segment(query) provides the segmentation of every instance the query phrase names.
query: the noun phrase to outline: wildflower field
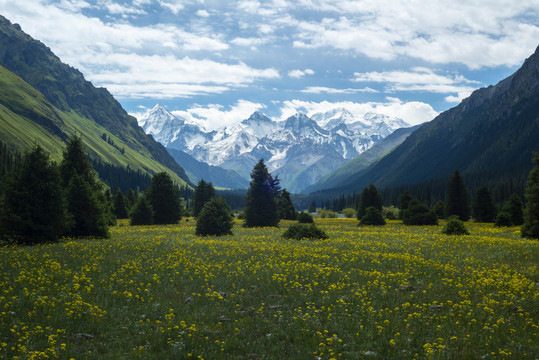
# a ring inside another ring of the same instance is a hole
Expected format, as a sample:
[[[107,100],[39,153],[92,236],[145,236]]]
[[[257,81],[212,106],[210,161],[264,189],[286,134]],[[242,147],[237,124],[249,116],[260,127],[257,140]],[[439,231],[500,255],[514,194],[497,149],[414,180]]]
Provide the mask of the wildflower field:
[[[441,234],[441,226],[406,227],[396,220],[383,227],[357,227],[357,221],[346,219],[317,219],[317,225],[328,233],[330,239],[317,241],[281,240],[281,234],[292,222],[281,221],[280,228],[246,229],[235,223],[233,236],[219,238],[194,236],[195,220],[184,221],[177,226],[132,227],[123,223],[111,229],[111,239],[66,239],[51,245],[0,248],[0,359],[255,359],[535,359],[539,358],[539,241],[521,240],[519,228],[496,228],[489,224],[466,223],[471,236],[447,236]]]

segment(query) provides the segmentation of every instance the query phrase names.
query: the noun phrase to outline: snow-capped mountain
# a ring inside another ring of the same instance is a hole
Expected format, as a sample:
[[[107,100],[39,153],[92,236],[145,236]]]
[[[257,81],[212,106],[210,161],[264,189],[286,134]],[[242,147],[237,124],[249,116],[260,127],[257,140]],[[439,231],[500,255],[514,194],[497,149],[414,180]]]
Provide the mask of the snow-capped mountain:
[[[209,132],[199,125],[189,122],[185,119],[175,116],[158,104],[138,121],[141,127],[168,148],[183,151],[200,161],[234,171],[247,180],[253,167],[260,158],[264,158],[270,171],[281,179],[282,186],[293,192],[299,192],[341,165],[347,160],[354,158],[397,129],[411,126],[400,119],[380,114],[370,113],[359,118],[346,109],[337,109],[324,113],[318,113],[310,117],[303,113],[298,113],[282,121],[273,120],[260,112],[253,113],[249,118],[231,126]]]

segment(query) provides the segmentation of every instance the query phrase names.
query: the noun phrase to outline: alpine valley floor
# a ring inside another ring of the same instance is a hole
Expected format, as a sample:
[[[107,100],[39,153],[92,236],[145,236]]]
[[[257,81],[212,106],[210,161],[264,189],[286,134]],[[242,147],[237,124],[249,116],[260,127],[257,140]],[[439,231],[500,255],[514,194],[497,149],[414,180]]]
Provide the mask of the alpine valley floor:
[[[65,239],[55,244],[30,247],[2,247],[0,254],[0,357],[7,359],[301,359],[536,359],[539,353],[539,242],[520,239],[519,228],[496,228],[491,224],[466,223],[471,236],[448,236],[440,234],[442,226],[406,227],[396,220],[383,227],[358,227],[355,219],[316,219],[317,225],[328,233],[331,239],[323,241],[294,241],[281,239],[281,234],[292,222],[281,221],[280,228],[246,229],[236,222],[233,236],[219,238],[194,236],[194,219],[183,219],[179,225],[171,226],[132,227],[123,222],[112,228],[111,239]]]

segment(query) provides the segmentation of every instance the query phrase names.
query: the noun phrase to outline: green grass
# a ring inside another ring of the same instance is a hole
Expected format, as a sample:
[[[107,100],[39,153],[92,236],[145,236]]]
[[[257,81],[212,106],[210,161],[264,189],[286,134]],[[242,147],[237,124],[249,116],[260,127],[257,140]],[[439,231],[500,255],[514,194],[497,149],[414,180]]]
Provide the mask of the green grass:
[[[414,359],[534,359],[538,357],[539,303],[539,242],[520,239],[518,228],[495,228],[491,225],[467,223],[471,236],[445,236],[440,233],[442,226],[406,227],[396,220],[383,227],[357,227],[357,221],[349,219],[317,219],[316,224],[330,235],[330,240],[312,241],[283,240],[280,235],[292,222],[281,222],[281,228],[245,229],[237,222],[230,237],[198,237],[194,235],[195,220],[190,219],[175,226],[130,227],[124,222],[113,228],[111,239],[65,239],[55,245],[0,248],[0,357],[13,358],[138,359],[196,358],[215,359]]]

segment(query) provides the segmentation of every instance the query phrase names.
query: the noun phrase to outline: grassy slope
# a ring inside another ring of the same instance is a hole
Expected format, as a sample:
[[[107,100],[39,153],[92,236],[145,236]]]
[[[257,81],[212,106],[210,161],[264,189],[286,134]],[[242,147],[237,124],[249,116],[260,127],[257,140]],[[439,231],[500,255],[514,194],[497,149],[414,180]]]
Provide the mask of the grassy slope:
[[[440,234],[441,226],[408,227],[395,220],[382,227],[357,227],[357,221],[340,219],[317,219],[317,224],[331,236],[327,241],[282,240],[279,235],[292,223],[283,221],[280,228],[246,229],[236,222],[234,236],[221,238],[194,236],[194,220],[177,225],[141,227],[119,226],[112,229],[112,238],[105,240],[64,240],[58,244],[30,247],[0,248],[0,324],[0,358],[31,358],[29,351],[41,351],[50,358],[101,359],[195,359],[199,356],[206,359],[468,359],[493,358],[535,359],[539,351],[538,263],[539,242],[520,239],[518,228],[495,228],[490,224],[466,223],[472,236],[447,236]]]
[[[111,164],[124,167],[128,165],[133,169],[137,169],[151,173],[167,171],[179,185],[185,185],[185,181],[176,174],[154,159],[148,150],[139,144],[138,151],[129,146],[122,140],[97,123],[72,112],[62,112],[49,103],[43,95],[10,71],[0,66],[0,139],[14,150],[21,151],[28,150],[36,141],[51,154],[53,160],[60,161],[66,139],[76,134],[81,134],[90,156]],[[107,134],[113,141],[116,147],[109,144],[101,138],[102,134]],[[126,152],[122,155],[118,148],[123,148]]]

